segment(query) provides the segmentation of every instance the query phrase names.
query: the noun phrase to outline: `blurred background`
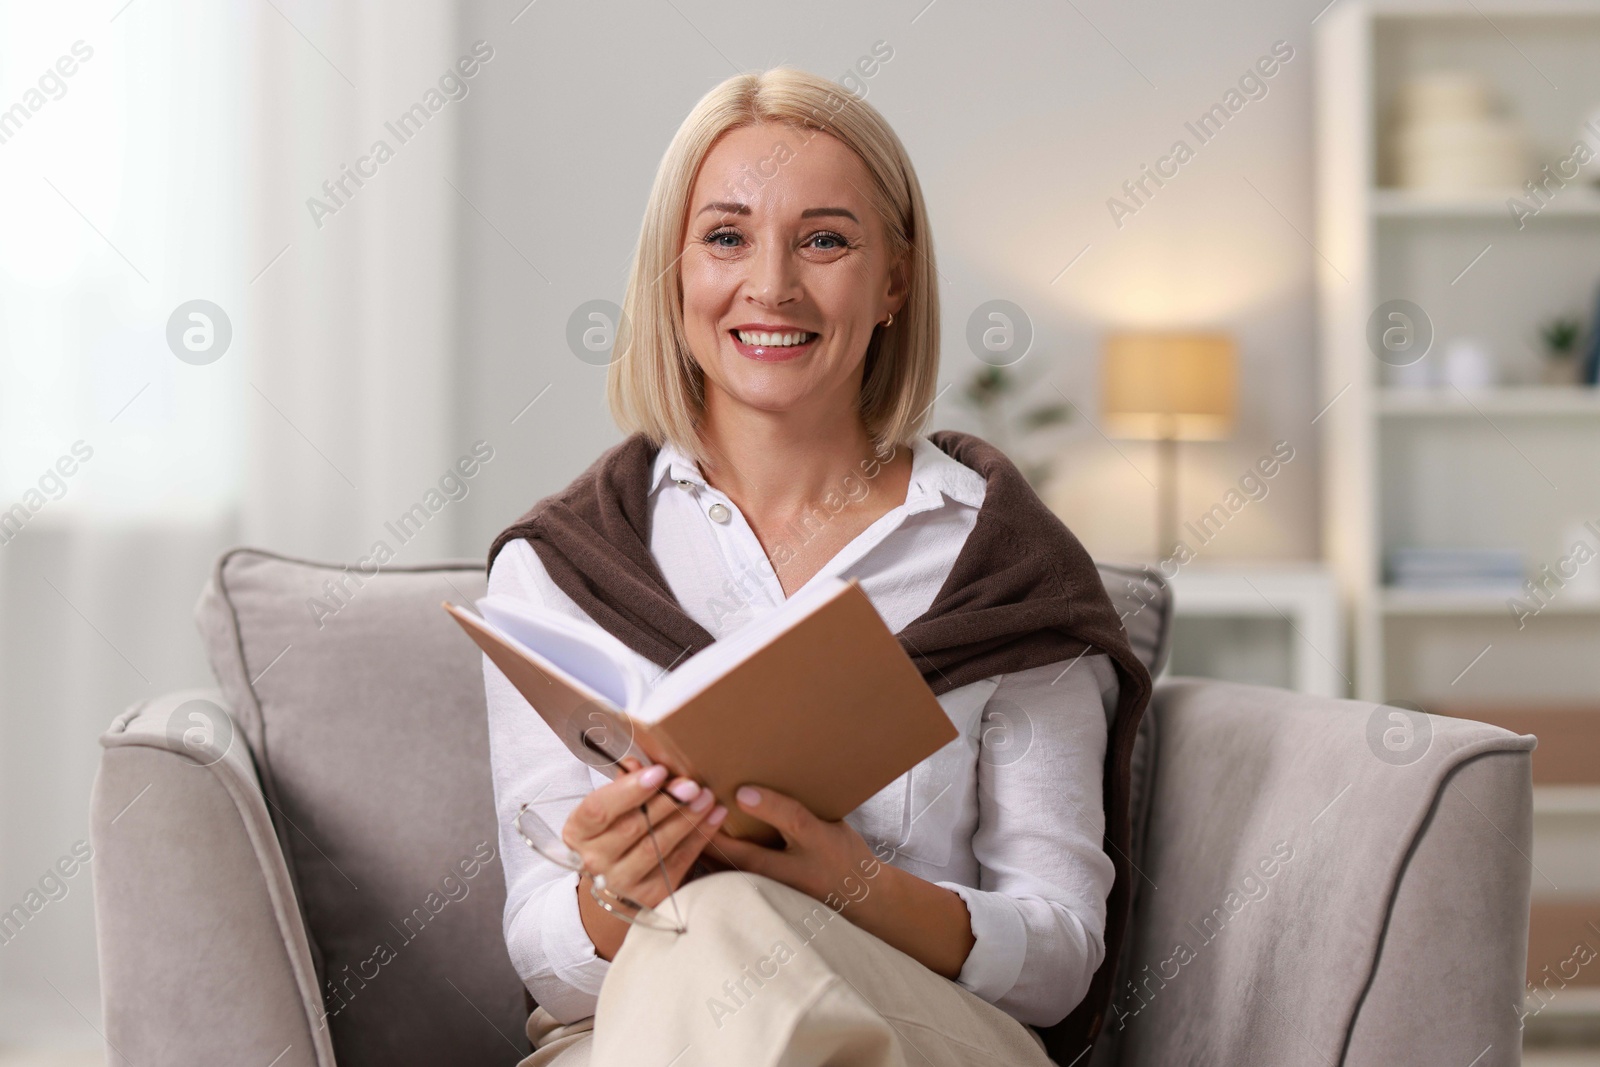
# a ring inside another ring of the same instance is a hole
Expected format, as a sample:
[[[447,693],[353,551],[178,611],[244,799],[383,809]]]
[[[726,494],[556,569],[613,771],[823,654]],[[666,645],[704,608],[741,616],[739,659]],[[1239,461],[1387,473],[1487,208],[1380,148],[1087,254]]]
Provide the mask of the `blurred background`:
[[[831,76],[881,109],[911,152],[929,204],[943,302],[941,391],[931,425],[975,431],[1005,446],[1097,559],[1156,563],[1178,589],[1173,669],[1475,718],[1538,734],[1530,1042],[1580,1042],[1600,1027],[1600,962],[1553,986],[1546,971],[1600,940],[1600,410],[1596,394],[1600,208],[1600,6],[1275,0],[752,4],[709,0],[147,1],[0,3],[0,911],[27,900],[58,860],[82,846],[101,731],[129,703],[211,680],[190,614],[217,554],[236,543],[350,564],[386,541],[398,563],[484,555],[492,535],[620,438],[603,405],[604,357],[574,339],[621,299],[656,162],[694,101],[729,74],[786,63]],[[0,1064],[101,1063],[90,861],[15,929],[0,924]],[[406,539],[390,531],[463,455],[493,457]],[[1538,1062],[1600,1062],[1564,1045]]]

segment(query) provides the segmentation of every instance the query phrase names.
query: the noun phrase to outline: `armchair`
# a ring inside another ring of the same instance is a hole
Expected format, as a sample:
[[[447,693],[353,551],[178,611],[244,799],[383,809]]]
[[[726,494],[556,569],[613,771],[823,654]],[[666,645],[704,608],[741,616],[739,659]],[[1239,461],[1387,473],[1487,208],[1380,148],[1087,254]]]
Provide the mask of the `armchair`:
[[[502,942],[503,883],[498,858],[479,656],[438,607],[443,598],[468,603],[484,592],[483,566],[466,561],[364,573],[241,548],[222,557],[196,611],[219,688],[163,695],[125,710],[107,729],[92,805],[96,907],[108,1053],[134,1064],[255,1064],[276,1067],[510,1065],[526,1052],[527,998]],[[1395,726],[1382,706],[1194,678],[1160,682],[1135,752],[1135,904],[1116,997],[1091,1061],[1095,1065],[1440,1063],[1517,1064],[1529,892],[1532,739],[1474,722],[1431,716]],[[1163,661],[1172,608],[1165,584],[1153,572],[1101,567],[1136,649],[1155,672]],[[1414,744],[1397,752],[1384,733],[1404,726]]]

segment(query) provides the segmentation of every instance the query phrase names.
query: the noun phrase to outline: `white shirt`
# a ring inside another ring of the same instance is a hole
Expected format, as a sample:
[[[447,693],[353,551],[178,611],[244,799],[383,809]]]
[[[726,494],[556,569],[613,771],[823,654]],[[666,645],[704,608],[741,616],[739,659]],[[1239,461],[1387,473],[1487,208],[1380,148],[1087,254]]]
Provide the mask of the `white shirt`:
[[[1118,681],[1106,654],[1098,654],[963,685],[938,699],[961,735],[845,817],[878,855],[894,865],[959,894],[967,906],[975,942],[956,982],[1024,1023],[1047,1027],[1080,1003],[1103,956],[1106,902],[1115,871],[1101,844],[1104,824],[1101,788],[1108,715],[1117,701]],[[576,898],[577,875],[547,862],[518,837],[511,823],[522,803],[546,797],[534,807],[557,830],[583,795],[610,780],[572,755],[491,662],[484,661],[494,785],[507,890],[503,929],[512,961],[535,999],[564,1024],[592,1014],[610,962],[599,957],[582,925]],[[650,489],[650,550],[684,612],[719,639],[786,599],[772,564],[733,501],[706,483],[693,462],[668,443],[657,454]],[[974,525],[986,491],[983,478],[922,437],[914,443],[908,496],[850,542],[813,577],[856,578],[892,631],[898,632],[929,608]],[[505,545],[490,571],[489,594],[517,596],[587,621],[587,615],[552,582],[531,546],[521,538]],[[878,490],[865,473],[847,480],[812,512],[811,536],[850,500]],[[792,552],[808,535],[797,527],[786,536]],[[785,559],[782,539],[772,549],[780,567]]]

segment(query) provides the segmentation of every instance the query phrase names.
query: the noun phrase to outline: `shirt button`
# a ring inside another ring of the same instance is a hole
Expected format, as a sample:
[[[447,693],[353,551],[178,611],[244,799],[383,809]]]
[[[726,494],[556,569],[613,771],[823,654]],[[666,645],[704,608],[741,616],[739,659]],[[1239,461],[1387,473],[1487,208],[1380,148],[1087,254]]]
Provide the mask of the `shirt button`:
[[[711,519],[720,524],[728,523],[730,516],[729,509],[720,503],[713,503],[708,510],[708,514]]]
[[[693,487],[693,483],[685,479],[677,479],[676,483],[679,488],[686,490],[691,490]]]

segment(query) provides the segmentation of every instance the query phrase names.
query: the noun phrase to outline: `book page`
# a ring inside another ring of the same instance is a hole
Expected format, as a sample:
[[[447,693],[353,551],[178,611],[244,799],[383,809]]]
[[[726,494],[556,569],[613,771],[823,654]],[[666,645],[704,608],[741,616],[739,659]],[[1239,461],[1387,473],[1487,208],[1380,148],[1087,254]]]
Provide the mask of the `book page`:
[[[533,651],[568,674],[587,685],[616,706],[630,712],[643,701],[651,679],[635,666],[639,657],[605,630],[519,599],[502,596],[488,596],[475,602],[481,615],[501,633]]]
[[[515,688],[555,735],[575,756],[608,777],[616,777],[618,761],[632,745],[635,733],[631,719],[615,703],[586,683],[505,633],[484,619],[446,601],[442,606]]]

